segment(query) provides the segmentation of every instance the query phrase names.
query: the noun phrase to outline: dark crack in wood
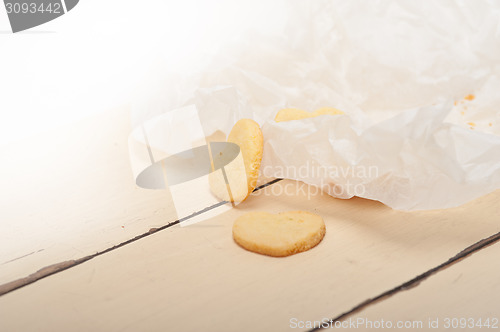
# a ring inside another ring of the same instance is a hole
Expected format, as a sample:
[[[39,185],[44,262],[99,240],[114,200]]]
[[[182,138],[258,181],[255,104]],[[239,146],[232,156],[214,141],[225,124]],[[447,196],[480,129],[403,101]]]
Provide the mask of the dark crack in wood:
[[[83,257],[76,260],[70,260],[58,263],[45,267],[26,277],[17,279],[0,285],[0,297],[8,293],[33,283],[44,278],[55,274],[107,253],[151,235],[155,233],[171,227],[196,216],[228,203],[227,201],[222,201],[213,205],[196,212],[190,215],[167,224],[163,226],[149,229],[148,231],[133,238],[94,254]],[[282,179],[275,179],[254,189],[254,192],[280,181]]]
[[[408,281],[382,293],[376,297],[368,299],[360,303],[351,309],[328,321],[330,322],[341,321],[352,315],[360,312],[368,306],[373,305],[390,297],[398,293],[398,292],[408,290],[418,286],[423,281],[435,274],[466,258],[468,256],[500,241],[500,232],[487,238],[483,239],[464,249],[454,256],[449,259],[445,262],[423,273]],[[309,330],[309,332],[322,330],[323,328],[320,327]]]

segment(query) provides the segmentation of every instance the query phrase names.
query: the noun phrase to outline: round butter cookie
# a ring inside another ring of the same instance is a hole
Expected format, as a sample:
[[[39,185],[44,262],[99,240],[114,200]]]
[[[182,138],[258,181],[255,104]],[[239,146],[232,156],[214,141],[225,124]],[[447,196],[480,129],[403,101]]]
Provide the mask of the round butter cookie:
[[[227,142],[236,143],[240,148],[240,154],[236,157],[234,161],[224,167],[224,174],[221,168],[209,175],[209,183],[212,193],[217,197],[222,200],[233,202],[240,202],[246,199],[256,187],[263,151],[263,135],[260,126],[254,121],[250,119],[240,119],[233,127],[228,136]]]
[[[233,237],[236,243],[242,247],[250,251],[266,255],[278,257],[287,256],[308,250],[319,244],[325,235],[326,229],[324,222],[321,216],[311,213],[303,211],[293,211],[274,214],[263,212],[251,212],[241,216],[234,222],[233,229]]]

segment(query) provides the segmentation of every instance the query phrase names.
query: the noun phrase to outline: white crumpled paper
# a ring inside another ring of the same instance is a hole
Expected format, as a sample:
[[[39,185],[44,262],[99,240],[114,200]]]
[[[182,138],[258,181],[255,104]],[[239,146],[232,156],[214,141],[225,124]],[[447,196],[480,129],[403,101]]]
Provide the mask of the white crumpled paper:
[[[427,2],[403,1],[288,1],[282,5],[286,24],[264,33],[247,32],[239,40],[224,44],[201,71],[188,75],[158,70],[155,80],[146,81],[143,85],[148,91],[138,97],[132,114],[135,124],[154,121],[154,117],[187,105],[195,105],[203,131],[207,137],[219,130],[227,134],[239,118],[252,118],[262,126],[265,144],[261,170],[264,176],[296,179],[320,187],[333,196],[347,198],[355,195],[380,201],[394,209],[415,210],[454,207],[500,188],[500,2],[441,1]],[[336,107],[346,114],[275,123],[274,116],[279,109],[291,107],[312,111],[323,106]],[[138,155],[131,150],[132,165],[137,165]],[[133,167],[136,175],[142,168]]]

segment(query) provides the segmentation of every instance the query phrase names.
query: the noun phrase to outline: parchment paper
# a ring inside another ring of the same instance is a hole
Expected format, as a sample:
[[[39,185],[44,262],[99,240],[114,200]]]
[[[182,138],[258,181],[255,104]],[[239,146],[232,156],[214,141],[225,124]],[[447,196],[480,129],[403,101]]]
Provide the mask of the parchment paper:
[[[289,1],[282,5],[286,23],[265,33],[249,30],[239,39],[222,44],[216,53],[204,57],[206,65],[195,73],[180,73],[171,68],[158,70],[154,78],[143,83],[144,91],[137,94],[132,113],[135,125],[154,122],[159,115],[193,104],[199,114],[192,123],[200,124],[207,137],[219,130],[226,134],[239,118],[251,118],[261,124],[265,143],[261,171],[264,176],[296,179],[321,188],[333,196],[343,198],[357,196],[378,200],[395,209],[408,210],[434,209],[454,207],[500,188],[500,2],[436,1],[430,2],[396,1]],[[344,111],[345,115],[320,117],[276,123],[273,118],[280,109],[290,107],[312,111],[326,105]],[[131,160],[135,175],[148,163],[138,157],[136,143],[143,144],[136,131],[131,137]],[[180,140],[191,140],[185,134]],[[164,131],[173,130],[166,125]]]

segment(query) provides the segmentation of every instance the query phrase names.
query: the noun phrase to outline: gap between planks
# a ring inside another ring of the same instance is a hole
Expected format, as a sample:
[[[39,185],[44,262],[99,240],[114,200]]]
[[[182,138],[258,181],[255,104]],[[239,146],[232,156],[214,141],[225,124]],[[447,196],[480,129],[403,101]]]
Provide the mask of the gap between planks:
[[[94,258],[112,251],[163,230],[178,224],[189,219],[202,214],[230,202],[223,201],[205,208],[190,215],[177,220],[160,227],[152,228],[148,231],[133,238],[91,255],[86,256],[78,259],[65,261],[47,266],[33,273],[26,277],[17,279],[0,285],[0,297],[15,290],[33,283],[46,277],[50,276],[68,269],[83,263]],[[252,191],[254,192],[276,183],[283,179],[275,179],[262,185],[260,185]],[[18,259],[33,254],[34,252],[31,253],[15,259]]]
[[[483,239],[464,249],[443,263],[421,274],[410,280],[399,285],[372,298],[365,300],[351,309],[334,318],[327,321],[330,322],[342,321],[352,315],[360,312],[367,307],[373,305],[390,297],[402,291],[408,290],[418,286],[421,282],[443,270],[461,261],[474,253],[479,251],[500,241],[500,232],[490,236],[490,237]],[[310,330],[307,332],[319,331],[324,329],[319,327]]]
[[[71,260],[58,263],[45,267],[30,275],[7,283],[0,286],[0,296],[4,295],[47,277],[81,264],[94,258],[112,251],[139,240],[160,231],[168,228],[227,203],[223,201],[187,216],[157,228],[152,228],[147,232],[142,234],[104,250],[75,260]],[[418,286],[421,282],[478,251],[500,241],[500,232],[487,238],[483,239],[464,249],[443,263],[419,275],[412,279],[397,286],[374,297],[366,300],[355,306],[351,309],[332,319],[329,321],[340,321],[348,317],[361,311],[365,308],[384,300],[401,291],[407,290]],[[254,192],[281,181],[283,179],[275,179],[254,189]],[[308,331],[318,331],[323,330],[320,328],[316,328]]]

